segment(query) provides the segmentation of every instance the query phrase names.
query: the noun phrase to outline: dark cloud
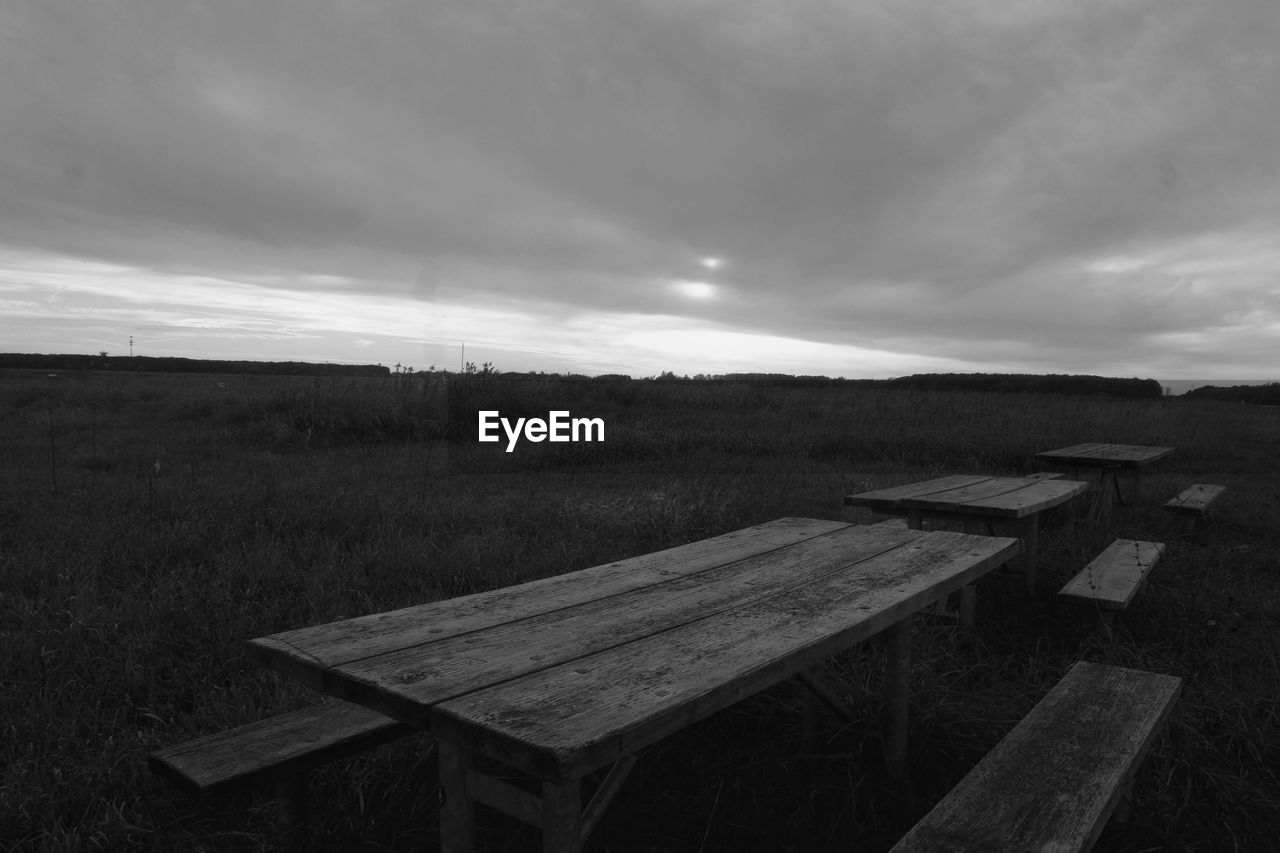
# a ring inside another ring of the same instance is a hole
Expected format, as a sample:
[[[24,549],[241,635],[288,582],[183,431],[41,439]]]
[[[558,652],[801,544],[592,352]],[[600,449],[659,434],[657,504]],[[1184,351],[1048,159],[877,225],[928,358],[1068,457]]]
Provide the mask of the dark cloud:
[[[421,301],[505,300],[539,313],[663,314],[763,334],[1005,364],[1101,366],[1124,361],[1180,363],[1167,336],[1205,334],[1202,351],[1273,339],[1278,310],[1258,272],[1276,271],[1275,233],[1280,142],[1280,20],[1264,1],[1162,2],[959,3],[697,2],[254,2],[19,0],[0,14],[0,228],[8,248],[307,290],[324,274],[355,293],[399,295]],[[700,278],[718,286],[719,299],[687,300],[670,282]],[[1259,265],[1213,269],[1213,258],[1244,249]],[[727,259],[718,271],[698,266],[707,254]]]

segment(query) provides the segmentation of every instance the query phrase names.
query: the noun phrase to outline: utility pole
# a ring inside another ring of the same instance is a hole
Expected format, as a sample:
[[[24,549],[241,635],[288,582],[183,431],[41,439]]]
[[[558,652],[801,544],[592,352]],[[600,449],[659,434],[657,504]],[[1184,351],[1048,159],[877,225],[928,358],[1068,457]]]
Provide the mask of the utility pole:
[[[134,340],[132,334],[129,339],[130,351],[130,357],[134,356],[133,355],[133,344]]]
[[[465,370],[465,342],[462,342],[461,346],[460,367],[460,373],[463,373]]]

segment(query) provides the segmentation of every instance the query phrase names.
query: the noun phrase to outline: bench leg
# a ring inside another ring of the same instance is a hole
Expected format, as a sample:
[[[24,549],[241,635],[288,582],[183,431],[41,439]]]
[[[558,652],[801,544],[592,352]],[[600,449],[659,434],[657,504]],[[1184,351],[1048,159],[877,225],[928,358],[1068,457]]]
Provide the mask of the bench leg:
[[[1112,818],[1118,822],[1124,823],[1129,819],[1133,794],[1133,780],[1131,777],[1128,782],[1122,787],[1116,806],[1112,814]]]
[[[275,797],[278,809],[278,825],[281,832],[287,839],[287,844],[296,849],[306,845],[308,838],[309,806],[307,790],[307,778],[305,772],[277,781],[275,787]]]
[[[907,617],[887,630],[888,650],[885,675],[885,755],[891,778],[898,782],[906,779],[909,691],[911,660],[911,640],[912,620]]]
[[[453,744],[440,740],[437,745],[441,793],[443,797],[440,818],[440,853],[475,853],[475,814],[474,801],[468,790],[467,778],[471,759],[469,752]]]
[[[811,752],[816,735],[819,699],[809,684],[810,680],[816,680],[818,676],[815,668],[806,672],[798,673],[797,678],[802,687],[803,700],[801,726],[801,749],[805,752]]]
[[[961,626],[967,627],[973,625],[975,620],[976,606],[976,586],[973,584],[967,584],[959,590],[960,602],[959,621]]]
[[[1100,610],[1100,625],[1103,636],[1109,642],[1113,642],[1115,637],[1114,628],[1115,611],[1111,610]]]

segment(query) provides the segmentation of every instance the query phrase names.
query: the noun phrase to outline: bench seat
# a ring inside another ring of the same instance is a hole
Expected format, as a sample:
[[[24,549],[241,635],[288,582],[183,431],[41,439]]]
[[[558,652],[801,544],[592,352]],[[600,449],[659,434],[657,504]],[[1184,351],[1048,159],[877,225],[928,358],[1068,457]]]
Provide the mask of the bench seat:
[[[415,728],[355,704],[331,700],[160,750],[148,755],[149,768],[193,798],[202,799],[268,781],[295,783],[283,789],[300,801],[306,786],[298,784],[306,771],[354,753],[365,751],[415,732]],[[280,803],[286,814],[305,814],[305,802]]]
[[[1198,524],[1204,520],[1211,506],[1226,490],[1226,486],[1213,484],[1194,484],[1163,505],[1164,509],[1175,514],[1186,516],[1193,524]]]
[[[1117,539],[1060,590],[1059,595],[1089,603],[1108,611],[1124,611],[1164,551],[1165,543],[1123,539]]]
[[[1127,795],[1136,770],[1171,711],[1181,689],[1180,678],[1088,662],[1079,662],[979,764],[892,848],[892,853],[962,853],[966,851],[1088,851],[1093,847],[1108,819]]]

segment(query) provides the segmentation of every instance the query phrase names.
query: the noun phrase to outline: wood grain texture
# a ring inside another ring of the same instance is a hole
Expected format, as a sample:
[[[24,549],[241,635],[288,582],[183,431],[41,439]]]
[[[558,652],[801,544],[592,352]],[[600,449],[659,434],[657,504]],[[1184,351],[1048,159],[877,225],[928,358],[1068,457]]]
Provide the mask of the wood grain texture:
[[[1175,677],[1080,661],[1002,741],[893,848],[894,853],[963,853],[967,851],[1089,851],[1179,696],[1182,681]]]
[[[866,506],[878,511],[895,511],[926,510],[933,513],[963,513],[973,516],[994,516],[1008,518],[1022,518],[1063,503],[1088,489],[1088,484],[1070,480],[1039,478],[975,476],[962,475],[942,478],[847,496],[843,499],[846,506]]]
[[[251,661],[297,679],[318,691],[324,691],[323,675],[328,668],[367,657],[482,630],[672,579],[719,567],[742,558],[780,548],[848,526],[842,522],[812,519],[786,518],[650,554],[514,586],[368,616],[278,633],[249,641],[244,652]]]
[[[1045,480],[1033,480],[1026,478],[991,478],[983,483],[903,499],[900,504],[909,509],[921,509],[936,512],[951,512],[975,515],[989,515],[1008,518],[1023,518],[1064,503],[1087,490],[1088,484],[1077,481],[1059,479]]]
[[[149,768],[193,797],[215,796],[226,791],[261,782],[283,779],[335,760],[411,734],[416,729],[361,706],[335,700],[325,702],[197,739],[152,753],[148,759]]]
[[[873,508],[894,509],[900,508],[902,499],[930,494],[935,492],[984,482],[992,478],[986,476],[964,475],[955,475],[917,483],[907,484],[846,496],[843,503],[847,506],[865,506]]]
[[[1124,539],[1117,539],[1060,590],[1059,595],[1088,602],[1105,609],[1125,610],[1166,548],[1164,543]]]
[[[1018,540],[931,531],[893,550],[729,610],[577,660],[444,702],[432,710],[431,727],[440,735],[545,778],[573,778],[634,751],[870,637],[977,578],[1019,553]]]
[[[1196,484],[1191,486],[1176,497],[1165,503],[1163,507],[1172,512],[1196,515],[1203,514],[1213,502],[1225,492],[1226,487],[1222,485],[1206,484]]]
[[[427,726],[426,708],[446,700],[499,683],[577,660],[772,596],[778,591],[806,584],[897,549],[923,534],[900,528],[850,526],[821,537],[692,575],[676,575],[659,583],[497,626],[486,631],[443,639],[373,656],[331,668],[324,679],[327,693],[364,702],[407,722]]]

